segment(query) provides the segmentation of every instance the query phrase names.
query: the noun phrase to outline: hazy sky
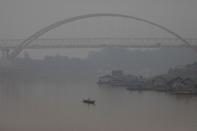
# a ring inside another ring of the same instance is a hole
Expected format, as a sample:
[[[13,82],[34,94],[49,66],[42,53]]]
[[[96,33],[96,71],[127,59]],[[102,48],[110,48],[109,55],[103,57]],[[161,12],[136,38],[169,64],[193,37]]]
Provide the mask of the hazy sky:
[[[25,38],[40,29],[56,21],[74,16],[90,13],[118,13],[130,15],[150,20],[167,27],[185,37],[197,37],[197,25],[196,27],[197,19],[197,0],[0,0],[0,38]],[[138,25],[135,21],[131,21],[118,19],[108,19],[97,18],[90,20],[83,20],[79,22],[71,23],[61,28],[61,27],[55,30],[48,33],[49,37],[76,37],[107,36],[105,35],[114,36],[129,36],[133,34],[140,34],[146,32],[146,34],[152,32],[153,34],[157,34],[157,31],[151,31],[152,27],[142,23]]]

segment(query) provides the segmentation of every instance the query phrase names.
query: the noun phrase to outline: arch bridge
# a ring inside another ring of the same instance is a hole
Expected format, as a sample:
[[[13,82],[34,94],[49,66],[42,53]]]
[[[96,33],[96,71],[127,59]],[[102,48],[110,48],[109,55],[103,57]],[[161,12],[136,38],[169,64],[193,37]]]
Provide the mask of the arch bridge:
[[[89,14],[83,15],[67,18],[63,20],[58,21],[37,31],[37,32],[30,36],[26,39],[21,42],[12,52],[8,54],[8,59],[13,59],[17,57],[21,52],[21,51],[35,40],[38,39],[38,38],[51,30],[52,30],[58,27],[68,23],[74,22],[79,20],[91,18],[98,17],[118,17],[126,19],[130,19],[142,22],[147,23],[163,30],[169,33],[175,37],[176,38],[183,42],[183,43],[186,47],[190,47],[190,43],[179,35],[178,34],[163,26],[154,22],[141,18],[128,15],[113,13],[96,13],[92,14]]]

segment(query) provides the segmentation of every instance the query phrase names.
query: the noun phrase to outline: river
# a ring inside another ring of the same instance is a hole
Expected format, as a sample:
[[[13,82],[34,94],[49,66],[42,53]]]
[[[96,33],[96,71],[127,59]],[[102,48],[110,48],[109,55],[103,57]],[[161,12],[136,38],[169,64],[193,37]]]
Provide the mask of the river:
[[[167,131],[197,131],[197,96],[177,96],[160,92],[146,91],[142,92],[136,91],[132,92],[120,87],[114,88],[97,87],[95,80],[81,80],[79,81],[74,79],[70,81],[57,81],[19,82],[7,81],[5,85],[1,83],[0,100],[0,130],[3,131]],[[87,105],[82,102],[82,100],[87,98],[96,99],[96,105]]]

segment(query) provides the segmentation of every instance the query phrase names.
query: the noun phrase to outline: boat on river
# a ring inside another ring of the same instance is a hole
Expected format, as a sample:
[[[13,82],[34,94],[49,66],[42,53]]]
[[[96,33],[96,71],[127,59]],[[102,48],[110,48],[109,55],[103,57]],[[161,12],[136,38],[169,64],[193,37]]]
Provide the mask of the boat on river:
[[[96,105],[95,104],[95,100],[92,100],[88,98],[89,99],[85,99],[84,98],[83,103],[88,104]]]

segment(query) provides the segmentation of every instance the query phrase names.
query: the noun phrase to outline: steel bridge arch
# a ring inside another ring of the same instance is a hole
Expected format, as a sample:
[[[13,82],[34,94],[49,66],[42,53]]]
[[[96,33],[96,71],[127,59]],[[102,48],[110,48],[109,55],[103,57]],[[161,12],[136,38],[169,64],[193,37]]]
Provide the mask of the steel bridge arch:
[[[64,19],[56,22],[41,29],[36,32],[32,35],[30,36],[26,39],[18,46],[12,51],[8,57],[8,59],[13,59],[17,57],[20,54],[24,47],[28,45],[32,42],[37,39],[44,34],[62,25],[76,21],[83,19],[86,19],[96,17],[118,17],[127,19],[131,19],[139,21],[150,24],[163,30],[166,31],[174,36],[183,42],[186,46],[190,46],[190,43],[183,38],[181,36],[167,28],[163,26],[148,20],[140,18],[133,16],[121,14],[113,13],[95,13],[91,14],[88,14],[76,16]]]

